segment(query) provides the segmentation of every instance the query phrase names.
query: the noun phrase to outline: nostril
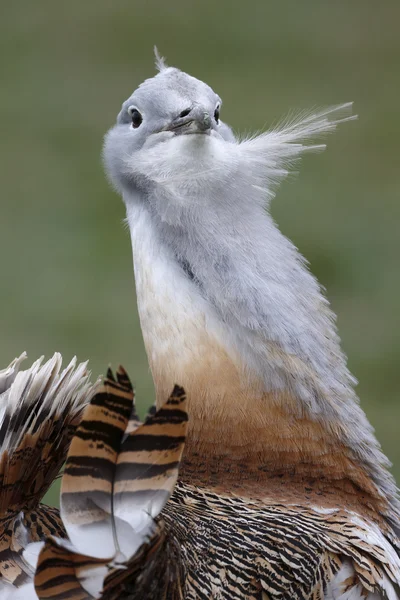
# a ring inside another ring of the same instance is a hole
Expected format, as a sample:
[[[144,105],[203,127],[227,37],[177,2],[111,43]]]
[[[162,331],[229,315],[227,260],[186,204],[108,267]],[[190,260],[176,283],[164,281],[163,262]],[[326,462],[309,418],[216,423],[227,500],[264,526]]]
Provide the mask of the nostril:
[[[180,113],[179,117],[181,118],[185,117],[189,115],[192,109],[193,108],[188,108],[184,110]]]

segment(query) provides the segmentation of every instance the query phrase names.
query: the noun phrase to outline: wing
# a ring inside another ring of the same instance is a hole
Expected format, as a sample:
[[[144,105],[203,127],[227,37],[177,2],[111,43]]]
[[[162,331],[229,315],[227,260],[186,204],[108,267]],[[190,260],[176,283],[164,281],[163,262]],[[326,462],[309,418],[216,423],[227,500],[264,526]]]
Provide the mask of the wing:
[[[61,355],[57,354],[41,367],[41,359],[35,362],[31,368],[16,374],[9,388],[4,391],[0,398],[1,411],[0,432],[0,515],[17,513],[22,509],[27,510],[36,508],[56,476],[65,459],[73,432],[81,416],[84,406],[89,402],[93,389],[89,384],[85,363],[76,367],[76,358],[60,373],[62,361]]]
[[[27,371],[19,371],[21,362],[27,355],[23,354],[0,374],[0,592],[6,584],[11,584],[10,591],[22,585],[32,577],[32,570],[23,558],[23,552],[29,542],[41,540],[49,534],[63,536],[65,531],[55,509],[38,505],[41,499],[57,475],[65,459],[73,432],[85,406],[89,401],[94,389],[89,383],[85,363],[76,367],[76,358],[61,372],[62,356],[56,353],[49,361],[42,365],[42,359],[38,360]]]
[[[182,587],[182,561],[177,560],[179,548],[175,542],[166,538],[163,523],[155,521],[174,489],[184,445],[187,425],[186,398],[183,389],[176,386],[171,396],[162,408],[140,425],[134,406],[134,393],[126,372],[120,367],[116,379],[110,370],[102,386],[86,409],[72,441],[63,477],[61,497],[61,513],[70,541],[51,539],[47,541],[39,556],[35,579],[36,592],[40,598],[56,598],[58,594],[67,594],[73,600],[99,598],[106,578],[106,588],[102,597],[107,598],[128,589],[139,598],[153,598],[155,582],[168,591],[166,598],[178,598],[174,592]],[[142,595],[149,589],[153,590],[149,596]]]

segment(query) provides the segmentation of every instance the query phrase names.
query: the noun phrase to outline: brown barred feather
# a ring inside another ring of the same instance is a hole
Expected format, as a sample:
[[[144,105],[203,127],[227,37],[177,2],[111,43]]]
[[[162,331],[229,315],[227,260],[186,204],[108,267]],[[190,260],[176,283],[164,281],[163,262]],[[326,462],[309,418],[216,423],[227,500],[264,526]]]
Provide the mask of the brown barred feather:
[[[135,431],[142,423],[137,413],[134,398],[135,400],[135,395],[133,387],[128,375],[124,368],[120,365],[116,373],[118,382],[120,386],[124,388],[132,397],[132,407],[130,416],[128,424],[125,431],[125,436],[129,433]]]
[[[36,594],[40,600],[58,600],[62,598],[70,600],[92,600],[93,596],[83,588],[80,582],[80,571],[106,565],[105,561],[90,559],[86,556],[77,554],[58,544],[50,537],[46,542],[40,554],[40,559],[34,577],[34,583]]]
[[[119,451],[131,416],[134,399],[133,390],[128,386],[119,382],[113,376],[106,378],[86,410],[73,438],[64,471],[61,488],[61,506],[62,518],[77,526],[82,526],[108,521],[112,511],[112,497],[114,476]]]
[[[114,488],[114,496],[117,500],[123,497],[128,501],[128,494],[132,493],[132,502],[137,492],[147,493],[151,496],[157,494],[164,498],[172,493],[178,474],[178,469],[183,450],[187,425],[186,398],[183,389],[176,386],[166,403],[138,429],[128,435],[124,441],[117,462],[117,471]]]

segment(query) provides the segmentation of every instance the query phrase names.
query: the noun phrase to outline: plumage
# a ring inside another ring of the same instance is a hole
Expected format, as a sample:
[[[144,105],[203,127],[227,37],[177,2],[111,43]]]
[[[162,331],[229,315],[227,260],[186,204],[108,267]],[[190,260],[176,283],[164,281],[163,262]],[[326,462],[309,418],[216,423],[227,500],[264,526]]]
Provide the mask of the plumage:
[[[327,299],[296,248],[282,235],[269,213],[270,201],[292,164],[308,151],[322,150],[317,138],[352,118],[349,104],[301,115],[268,132],[242,140],[220,119],[221,99],[208,85],[157,59],[159,74],[141,84],[123,104],[115,125],[106,136],[103,154],[108,177],[125,202],[132,243],[139,315],[159,407],[177,380],[188,394],[190,422],[178,487],[164,511],[168,536],[178,542],[186,575],[183,598],[370,598],[399,598],[399,495],[387,461],[359,404]]]
[[[51,535],[65,536],[65,531],[57,510],[39,503],[57,475],[66,457],[70,441],[85,405],[89,401],[94,389],[89,382],[85,364],[76,365],[76,359],[72,360],[66,368],[61,371],[62,358],[57,352],[45,365],[40,358],[28,370],[20,371],[21,362],[26,358],[25,353],[12,362],[8,368],[0,372],[0,598],[26,596],[28,590],[22,591],[23,586],[29,582],[33,574],[33,567],[24,556],[24,551],[28,545]]]
[[[218,493],[180,482],[175,492],[163,513],[167,524],[183,548],[193,548],[185,553],[185,567],[188,573],[184,597],[191,600],[215,597],[228,600],[261,599],[263,591],[270,598],[311,599],[330,597],[323,591],[330,587],[346,564],[353,579],[351,586],[368,592],[400,590],[400,559],[386,538],[375,526],[371,536],[371,523],[343,509],[322,510],[317,507],[294,504],[281,504],[271,499],[261,502],[226,493]]]
[[[166,403],[143,423],[139,422],[135,409],[133,388],[125,371],[120,366],[115,378],[111,370],[86,409],[72,440],[62,480],[61,497],[61,517],[67,533],[68,539],[49,538],[40,552],[35,577],[35,590],[40,599],[56,599],[63,596],[75,600],[125,598],[153,598],[156,590],[172,599],[176,590],[181,589],[181,562],[171,559],[180,552],[177,543],[166,536],[163,521],[156,520],[175,487],[184,444],[187,424],[186,399],[183,389],[176,386]]]

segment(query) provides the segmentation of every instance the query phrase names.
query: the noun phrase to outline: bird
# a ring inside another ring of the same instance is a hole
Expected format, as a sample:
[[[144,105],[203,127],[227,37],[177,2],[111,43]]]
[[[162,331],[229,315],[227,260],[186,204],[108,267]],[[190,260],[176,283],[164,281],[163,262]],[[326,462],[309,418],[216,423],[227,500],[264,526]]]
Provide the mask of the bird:
[[[28,545],[40,541],[49,536],[65,537],[66,533],[57,509],[41,503],[43,497],[57,476],[65,460],[71,439],[85,407],[96,389],[96,384],[92,385],[89,380],[90,374],[87,370],[87,363],[78,364],[75,357],[62,371],[62,356],[58,353],[42,365],[43,357],[35,361],[29,369],[21,370],[21,365],[27,357],[25,351],[5,369],[0,370],[0,598],[26,598],[33,575],[32,565],[23,555]]]
[[[43,356],[29,370],[17,372],[26,356],[25,352],[0,373],[0,600],[57,600],[63,596],[72,600],[166,598],[173,600],[181,597],[183,574],[182,561],[177,559],[180,550],[177,540],[167,533],[164,521],[159,515],[172,493],[176,482],[187,430],[186,394],[180,386],[175,385],[168,399],[159,410],[152,409],[143,423],[137,415],[134,390],[128,374],[121,365],[115,373],[109,368],[102,382],[90,383],[86,362],[76,366],[76,358],[60,373],[62,358],[58,352],[42,366]],[[65,461],[61,479],[60,510],[39,503]]]
[[[222,99],[208,84],[168,64],[156,51],[157,73],[140,84],[123,103],[115,123],[104,136],[103,159],[106,175],[125,205],[132,246],[138,313],[159,407],[176,380],[184,387],[188,398],[189,427],[178,482],[162,514],[168,530],[181,545],[185,576],[183,598],[228,600],[288,598],[355,599],[400,598],[399,493],[388,462],[355,393],[355,379],[349,371],[328,299],[295,245],[281,233],[269,209],[281,181],[304,154],[325,149],[319,137],[334,131],[341,123],[353,120],[351,102],[290,117],[268,131],[241,138],[221,119]]]

